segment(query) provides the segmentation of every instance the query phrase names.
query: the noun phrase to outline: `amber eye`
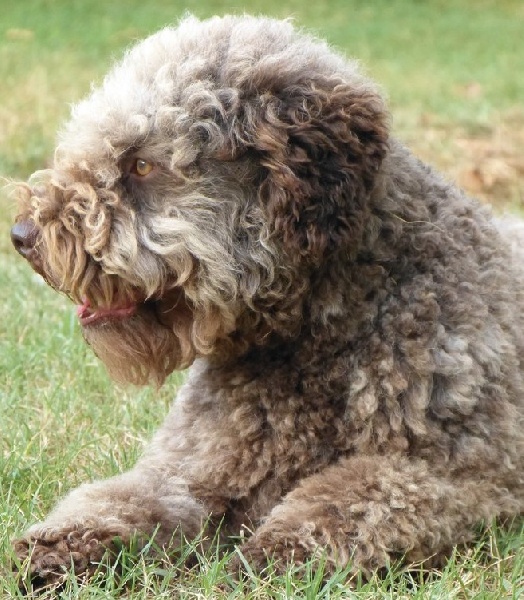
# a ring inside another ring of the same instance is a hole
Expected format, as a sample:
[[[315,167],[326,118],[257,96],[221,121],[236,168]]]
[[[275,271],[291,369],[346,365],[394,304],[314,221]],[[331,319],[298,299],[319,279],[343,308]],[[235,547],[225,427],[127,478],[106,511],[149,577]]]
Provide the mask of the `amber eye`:
[[[132,165],[131,172],[141,177],[148,175],[154,169],[153,165],[149,162],[141,158],[137,158]]]

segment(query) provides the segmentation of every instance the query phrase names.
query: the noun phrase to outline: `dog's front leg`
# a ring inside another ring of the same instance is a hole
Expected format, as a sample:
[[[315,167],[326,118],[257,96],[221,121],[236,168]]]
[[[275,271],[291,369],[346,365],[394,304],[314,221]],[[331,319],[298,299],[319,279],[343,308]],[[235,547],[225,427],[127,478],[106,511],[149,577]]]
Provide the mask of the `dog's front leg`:
[[[133,470],[110,479],[83,485],[73,491],[61,501],[44,521],[31,527],[22,538],[15,542],[15,552],[29,579],[36,587],[60,582],[72,568],[77,575],[93,574],[102,560],[110,560],[118,555],[120,549],[132,543],[138,548],[153,538],[155,543],[164,548],[175,547],[181,535],[188,539],[196,537],[201,531],[209,515],[205,507],[191,496],[188,487],[182,479],[159,468],[157,472],[142,468],[140,463]]]
[[[475,524],[512,510],[512,500],[503,488],[497,498],[495,487],[489,477],[481,481],[473,472],[469,477],[463,473],[455,478],[445,473],[437,474],[425,461],[398,457],[372,456],[349,458],[305,479],[276,506],[253,535],[240,549],[246,562],[260,572],[271,562],[276,570],[281,571],[290,565],[299,565],[311,559],[323,560],[327,572],[350,565],[350,573],[369,574],[388,565],[391,560],[403,557],[409,562],[432,559],[433,563],[440,561],[455,543],[471,538]],[[234,571],[242,568],[243,562],[238,556],[231,566]]]

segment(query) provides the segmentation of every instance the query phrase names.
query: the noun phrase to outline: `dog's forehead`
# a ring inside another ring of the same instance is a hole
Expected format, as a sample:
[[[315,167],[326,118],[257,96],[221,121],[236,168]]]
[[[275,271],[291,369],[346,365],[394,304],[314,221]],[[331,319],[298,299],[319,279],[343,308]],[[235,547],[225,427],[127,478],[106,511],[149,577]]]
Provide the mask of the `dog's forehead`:
[[[76,163],[83,161],[93,165],[105,163],[112,159],[116,163],[129,149],[140,149],[146,144],[154,144],[158,130],[165,138],[168,132],[157,127],[159,115],[170,111],[172,139],[183,135],[195,114],[195,106],[218,89],[231,88],[240,96],[249,89],[252,94],[264,86],[263,73],[269,73],[271,85],[278,85],[278,80],[290,84],[294,76],[307,77],[308,71],[353,79],[358,85],[362,79],[355,64],[331,52],[326,62],[325,42],[315,42],[295,29],[290,22],[262,18],[229,16],[200,21],[192,17],[186,18],[175,28],[165,28],[132,47],[109,73],[101,86],[73,108],[72,117],[60,134],[57,155],[62,162]]]

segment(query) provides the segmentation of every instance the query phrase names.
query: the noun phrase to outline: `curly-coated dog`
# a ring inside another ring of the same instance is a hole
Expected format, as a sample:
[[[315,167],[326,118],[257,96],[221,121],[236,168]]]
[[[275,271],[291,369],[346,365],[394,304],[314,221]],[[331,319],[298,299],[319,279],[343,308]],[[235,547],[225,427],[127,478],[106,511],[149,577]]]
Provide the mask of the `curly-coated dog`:
[[[470,539],[478,522],[520,514],[524,506],[524,262],[520,246],[485,209],[418,160],[389,134],[387,110],[376,87],[349,61],[286,22],[250,17],[227,17],[201,21],[190,18],[139,43],[74,112],[60,137],[53,168],[37,173],[28,184],[20,184],[20,212],[11,234],[16,248],[50,284],[76,302],[84,337],[117,380],[161,383],[173,369],[191,368],[168,417],[133,470],[113,478],[83,485],[61,501],[45,521],[32,527],[15,547],[39,581],[54,582],[72,565],[78,574],[92,571],[106,552],[133,538],[137,544],[150,538],[173,553],[181,534],[191,539],[204,529],[210,538],[220,521],[222,534],[234,537],[247,524],[244,558],[260,570],[270,558],[278,568],[322,556],[328,570],[347,565],[366,575],[402,555],[409,561],[442,557],[454,545]]]

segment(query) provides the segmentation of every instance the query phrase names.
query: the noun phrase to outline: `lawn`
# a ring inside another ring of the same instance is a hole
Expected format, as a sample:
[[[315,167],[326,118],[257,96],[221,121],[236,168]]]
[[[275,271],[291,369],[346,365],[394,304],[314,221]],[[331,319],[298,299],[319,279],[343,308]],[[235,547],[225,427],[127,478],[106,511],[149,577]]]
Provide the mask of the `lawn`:
[[[419,156],[439,166],[449,176],[500,211],[524,212],[524,79],[522,75],[524,4],[519,0],[464,0],[455,3],[442,0],[322,0],[306,3],[300,0],[253,0],[242,3],[223,0],[122,0],[116,3],[99,0],[0,0],[0,176],[22,179],[51,160],[56,129],[68,113],[70,103],[83,96],[127,45],[190,11],[202,17],[224,12],[260,12],[280,17],[289,16],[363,62],[368,72],[381,83],[390,100],[394,130]],[[175,374],[161,390],[115,388],[83,341],[70,303],[47,288],[13,252],[8,235],[14,208],[5,191],[0,194],[0,520],[0,598],[22,597],[9,569],[11,538],[45,515],[58,497],[85,480],[110,476],[130,466],[166,412],[182,376]],[[350,593],[342,574],[323,582],[321,573],[247,578],[241,585],[230,580],[218,555],[199,556],[199,565],[190,571],[142,557],[135,562],[123,556],[123,575],[106,574],[104,586],[96,582],[79,586],[72,581],[62,592],[62,598],[355,598],[516,599],[524,595],[524,529],[521,521],[502,527],[490,524],[474,546],[457,550],[442,571],[392,569],[386,577],[358,583]]]

